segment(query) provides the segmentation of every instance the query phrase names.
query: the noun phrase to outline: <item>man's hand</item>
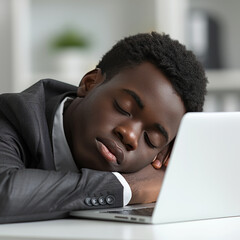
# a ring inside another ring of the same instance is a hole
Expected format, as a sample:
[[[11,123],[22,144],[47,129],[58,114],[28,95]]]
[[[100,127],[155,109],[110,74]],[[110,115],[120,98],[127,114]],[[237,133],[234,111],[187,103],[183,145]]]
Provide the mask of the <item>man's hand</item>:
[[[137,172],[133,173],[126,174],[122,174],[130,186],[130,187],[132,191],[132,198],[129,204],[145,203],[149,203],[154,202],[156,201],[161,187],[164,175],[165,170],[164,166],[162,169],[158,170],[154,168],[150,163],[148,166],[144,168]]]
[[[166,167],[167,167],[169,161],[169,157],[163,162],[158,159],[157,159],[152,162],[152,166],[156,169],[159,169],[163,167],[163,166]]]
[[[157,156],[155,160],[152,162],[152,166],[156,169],[159,169],[163,167],[167,167],[170,156],[170,152],[171,153],[174,141],[173,141],[165,147]]]

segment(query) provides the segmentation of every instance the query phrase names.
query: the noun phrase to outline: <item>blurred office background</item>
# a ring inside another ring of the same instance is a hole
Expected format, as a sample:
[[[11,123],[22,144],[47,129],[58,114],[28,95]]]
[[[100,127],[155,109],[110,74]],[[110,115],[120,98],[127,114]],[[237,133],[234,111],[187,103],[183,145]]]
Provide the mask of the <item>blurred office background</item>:
[[[234,0],[0,0],[0,93],[7,92],[17,92],[22,90],[42,78],[52,78],[78,85],[83,74],[95,67],[99,60],[106,51],[122,37],[142,32],[158,31],[167,33],[193,50],[206,69],[209,81],[208,90],[204,111],[240,111],[240,63],[239,59],[240,51],[240,30],[239,26],[240,20],[240,0]]]

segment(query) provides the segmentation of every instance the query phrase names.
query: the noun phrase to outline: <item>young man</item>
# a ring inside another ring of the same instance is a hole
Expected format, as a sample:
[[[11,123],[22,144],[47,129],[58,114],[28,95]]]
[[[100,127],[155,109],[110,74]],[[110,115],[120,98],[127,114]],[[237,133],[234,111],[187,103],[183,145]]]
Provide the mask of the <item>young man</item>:
[[[154,32],[150,34],[140,34],[126,38],[120,41],[104,56],[95,69],[85,75],[78,88],[74,86],[48,79],[42,80],[19,94],[4,94],[0,96],[0,222],[11,222],[50,219],[66,217],[69,211],[79,209],[87,209],[113,207],[118,207],[130,203],[152,202],[156,200],[163,179],[164,169],[160,169],[162,164],[169,156],[181,119],[186,112],[195,111],[202,111],[207,82],[203,69],[196,59],[194,55],[178,42],[171,39],[166,35],[161,35]]]

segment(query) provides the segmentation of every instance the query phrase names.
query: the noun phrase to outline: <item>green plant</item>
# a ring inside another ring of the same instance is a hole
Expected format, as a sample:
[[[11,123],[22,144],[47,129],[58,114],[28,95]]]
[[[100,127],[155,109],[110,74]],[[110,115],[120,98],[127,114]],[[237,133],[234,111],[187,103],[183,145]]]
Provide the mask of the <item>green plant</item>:
[[[75,30],[71,29],[67,29],[65,30],[53,39],[52,45],[54,49],[63,49],[72,47],[79,48],[85,48],[89,46],[89,41]]]

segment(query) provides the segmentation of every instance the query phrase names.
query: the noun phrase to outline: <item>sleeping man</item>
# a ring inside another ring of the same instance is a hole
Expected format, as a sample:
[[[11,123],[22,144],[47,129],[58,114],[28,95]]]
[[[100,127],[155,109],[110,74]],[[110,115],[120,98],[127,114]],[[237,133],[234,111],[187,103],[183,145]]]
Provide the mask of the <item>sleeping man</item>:
[[[164,173],[179,126],[181,120],[185,112],[202,111],[206,90],[207,81],[203,68],[192,53],[176,40],[172,40],[168,35],[153,32],[131,36],[123,39],[116,43],[110,51],[105,54],[98,64],[95,69],[85,74],[78,87],[54,80],[48,79],[41,80],[21,93],[10,93],[0,95],[0,222],[14,222],[43,220],[67,217],[70,210],[118,207],[129,204],[155,202],[161,187]]]

